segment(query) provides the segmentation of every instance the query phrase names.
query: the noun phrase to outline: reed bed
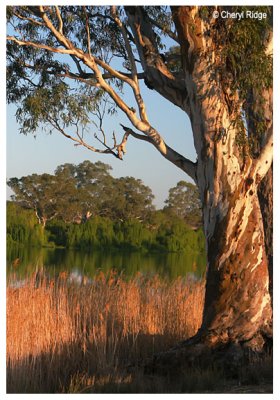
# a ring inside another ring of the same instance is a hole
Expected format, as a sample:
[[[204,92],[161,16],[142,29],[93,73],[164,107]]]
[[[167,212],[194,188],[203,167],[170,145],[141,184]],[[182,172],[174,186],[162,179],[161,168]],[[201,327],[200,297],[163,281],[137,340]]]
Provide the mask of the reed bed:
[[[91,279],[84,277],[79,283],[70,281],[68,274],[64,272],[55,279],[50,279],[43,273],[34,275],[17,286],[12,281],[8,282],[7,293],[7,393],[16,393],[99,392],[109,385],[129,385],[133,378],[127,371],[129,365],[136,365],[157,352],[167,349],[179,340],[185,339],[195,334],[201,323],[204,298],[204,282],[180,277],[171,282],[157,276],[149,277],[139,274],[127,281],[122,275],[112,271],[105,275],[101,272]]]

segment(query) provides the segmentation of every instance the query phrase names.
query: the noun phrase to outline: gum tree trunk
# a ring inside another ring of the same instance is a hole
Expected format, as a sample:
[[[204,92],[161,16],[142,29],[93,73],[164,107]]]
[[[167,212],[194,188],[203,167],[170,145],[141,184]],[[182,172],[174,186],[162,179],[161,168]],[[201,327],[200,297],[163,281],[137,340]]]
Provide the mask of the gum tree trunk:
[[[190,105],[190,115],[197,155],[197,181],[203,205],[204,230],[207,243],[208,264],[207,269],[205,305],[202,326],[198,334],[199,340],[211,345],[240,342],[261,351],[267,337],[272,335],[272,316],[268,267],[265,245],[262,213],[257,192],[263,176],[257,166],[259,162],[251,158],[246,151],[246,147],[237,144],[239,132],[233,121],[239,114],[233,114],[230,106],[231,102],[238,102],[238,98],[231,98],[232,94],[224,90],[220,83],[219,71],[214,66],[219,62],[214,42],[204,34],[206,28],[201,20],[195,18],[196,8],[180,7],[174,9],[174,18],[179,36],[181,51],[185,56],[182,61]],[[272,147],[269,148],[262,162],[268,165],[271,161]]]
[[[197,174],[197,180],[203,202],[203,210],[204,230],[207,243],[207,254],[208,258],[205,305],[202,325],[199,334],[201,340],[210,345],[222,344],[232,342],[247,342],[250,347],[261,351],[266,336],[271,337],[271,300],[269,292],[269,284],[268,263],[265,247],[263,221],[258,197],[259,177],[255,170],[255,162],[249,158],[242,159],[238,147],[235,143],[236,132],[231,129],[226,137],[216,140],[209,128],[208,122],[212,118],[206,111],[208,107],[203,110],[204,120],[200,115],[194,114],[194,120],[201,118],[201,124],[193,124],[194,130],[199,125],[199,130],[205,131],[197,145],[200,151],[198,159]],[[228,129],[229,121],[226,108],[217,97],[216,102],[218,109],[223,115],[221,123],[217,123],[215,132],[224,129]]]
[[[202,326],[197,335],[188,342],[191,348],[196,342],[209,348],[232,343],[246,344],[249,348],[261,351],[267,337],[272,335],[271,323],[272,315],[269,287],[268,265],[265,247],[263,221],[257,192],[261,182],[268,170],[272,160],[272,121],[269,110],[267,121],[267,142],[256,160],[249,156],[246,144],[238,145],[240,132],[234,121],[241,117],[238,93],[233,93],[223,85],[219,65],[219,52],[211,34],[216,20],[205,22],[198,14],[198,7],[172,7],[173,20],[175,24],[181,51],[183,73],[175,78],[169,71],[157,50],[156,39],[148,19],[141,7],[126,7],[129,23],[133,33],[147,82],[163,96],[186,112],[191,122],[195,147],[197,154],[197,161],[190,172],[186,171],[195,181],[198,187],[203,207],[204,230],[207,244],[208,262],[207,269],[205,305]],[[170,363],[175,358],[173,353],[159,359],[159,365]]]
[[[205,208],[205,218],[209,218],[205,231],[207,239],[208,255],[208,264],[205,305],[201,332],[209,344],[233,342],[247,342],[254,350],[261,350],[267,336],[271,337],[271,301],[269,291],[268,265],[265,248],[262,218],[257,192],[257,186],[247,178],[241,182],[234,191],[226,191],[228,195],[223,198],[228,204],[228,210],[226,214],[221,216],[211,210],[212,206]]]
[[[179,35],[182,52],[185,56],[183,63],[186,84],[190,101],[190,116],[198,158],[197,163],[197,181],[203,205],[204,230],[207,243],[208,265],[207,270],[205,304],[202,326],[198,336],[210,345],[233,342],[246,343],[256,350],[261,350],[265,341],[265,337],[272,335],[271,323],[272,319],[271,301],[269,290],[268,262],[265,247],[263,222],[258,195],[258,188],[263,177],[257,167],[258,161],[252,159],[244,147],[237,144],[239,131],[232,122],[237,115],[233,115],[229,105],[229,97],[232,93],[226,93],[221,86],[218,73],[213,66],[219,62],[214,43],[204,35],[205,28],[201,20],[196,23],[195,14],[197,10],[181,7],[175,10],[175,21]],[[262,162],[267,165],[270,161],[271,147]]]
[[[273,293],[273,169],[272,165],[267,174],[262,181],[259,186],[258,191],[258,195],[262,214],[263,220],[265,241],[265,245],[268,262],[269,276],[269,290],[272,299]]]

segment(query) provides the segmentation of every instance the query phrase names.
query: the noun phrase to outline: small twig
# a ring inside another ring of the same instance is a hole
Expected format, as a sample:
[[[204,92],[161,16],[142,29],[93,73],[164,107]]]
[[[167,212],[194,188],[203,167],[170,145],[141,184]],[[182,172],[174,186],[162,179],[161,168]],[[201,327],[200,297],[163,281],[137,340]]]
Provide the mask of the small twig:
[[[45,24],[38,21],[30,17],[25,16],[21,15],[15,11],[13,9],[13,14],[18,18],[24,20],[29,21],[34,24],[41,26],[45,26]]]
[[[94,137],[105,147],[106,147],[107,150],[117,158],[119,159],[119,155],[114,152],[110,147],[105,144],[107,143],[102,142],[102,140],[98,138],[97,134],[94,134]]]
[[[87,39],[88,53],[90,57],[92,56],[91,52],[90,37],[89,22],[87,13],[86,8],[84,5],[83,8],[85,15],[86,22],[85,27],[86,27]]]

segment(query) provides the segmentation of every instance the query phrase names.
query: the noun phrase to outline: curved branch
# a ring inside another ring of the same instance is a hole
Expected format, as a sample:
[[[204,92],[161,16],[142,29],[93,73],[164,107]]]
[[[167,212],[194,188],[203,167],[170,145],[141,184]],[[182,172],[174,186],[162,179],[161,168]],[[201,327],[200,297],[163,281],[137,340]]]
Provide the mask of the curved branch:
[[[43,6],[39,6],[39,11],[41,15],[41,17],[45,23],[47,27],[54,35],[61,45],[65,47],[67,49],[69,49],[73,47],[72,43],[63,35],[63,33],[56,29],[51,21],[46,14]],[[61,29],[61,24],[59,24],[60,26]]]
[[[139,86],[136,64],[131,45],[128,38],[126,29],[117,14],[117,10],[115,6],[111,6],[111,12],[113,17],[116,23],[120,29],[125,43],[126,52],[131,65],[131,71],[132,79],[135,84],[133,87],[133,91],[136,102],[138,106],[139,114],[142,121],[148,121],[145,104],[142,98]]]
[[[135,132],[131,129],[120,124],[123,128],[127,134],[131,134],[135,139],[146,141],[150,143],[169,161],[175,165],[186,173],[197,183],[196,170],[196,164],[179,153],[170,147],[161,139],[160,143],[156,141],[151,137],[142,135]]]
[[[31,22],[31,23],[39,26],[43,26],[44,28],[45,24],[38,21],[33,18],[22,15],[15,11],[15,9],[13,9],[13,13],[17,18],[27,21]]]
[[[80,145],[94,152],[101,153],[106,153],[104,154],[112,153],[112,150],[110,149],[103,150],[95,148],[95,147],[90,145],[85,142],[81,136],[82,135],[78,135],[79,139],[74,137],[71,135],[66,133],[65,131],[59,124],[56,120],[49,116],[48,118],[48,122],[59,132],[65,137],[75,142],[75,146],[79,146]]]
[[[151,22],[142,7],[136,6],[124,6],[128,19],[128,23],[133,34],[135,42],[141,61],[142,67],[145,73],[146,83],[148,87],[154,89],[168,100],[189,114],[190,111],[188,95],[184,84],[181,79],[178,79],[170,72],[158,50],[155,36]]]
[[[73,49],[69,49],[57,48],[46,45],[40,43],[22,40],[20,40],[13,36],[7,36],[6,39],[9,40],[13,41],[19,45],[22,46],[29,46],[40,49],[46,50],[57,53],[64,54],[68,54],[70,55],[74,53],[74,51]]]
[[[59,31],[62,35],[63,33],[63,22],[60,11],[58,6],[55,6],[56,12],[57,17],[59,22]]]

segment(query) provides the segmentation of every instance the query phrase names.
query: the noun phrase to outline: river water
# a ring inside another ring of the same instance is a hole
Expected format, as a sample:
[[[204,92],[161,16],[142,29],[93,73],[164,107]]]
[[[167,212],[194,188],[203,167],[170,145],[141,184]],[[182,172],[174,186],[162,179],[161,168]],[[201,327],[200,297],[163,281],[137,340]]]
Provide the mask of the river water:
[[[163,277],[171,280],[179,276],[183,276],[190,274],[197,278],[201,278],[205,271],[206,259],[204,254],[191,253],[155,253],[112,251],[93,251],[89,252],[78,250],[51,248],[39,248],[31,247],[25,248],[15,247],[7,250],[7,276],[16,274],[20,278],[24,278],[43,268],[51,275],[56,275],[63,271],[66,271],[74,276],[79,276],[84,275],[89,277],[93,276],[100,270],[105,273],[113,269],[123,273],[126,277],[131,277],[138,272],[146,274],[157,274]]]

